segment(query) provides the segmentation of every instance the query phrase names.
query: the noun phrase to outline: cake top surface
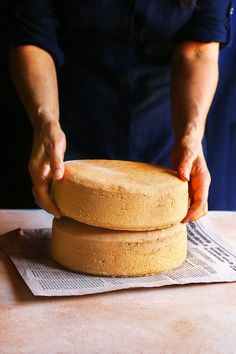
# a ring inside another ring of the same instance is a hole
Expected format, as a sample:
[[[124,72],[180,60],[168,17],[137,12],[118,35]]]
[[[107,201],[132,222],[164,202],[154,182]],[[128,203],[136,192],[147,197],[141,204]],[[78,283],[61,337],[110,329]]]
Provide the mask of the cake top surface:
[[[117,160],[97,160],[74,160],[65,162],[65,170],[64,179],[68,179],[76,183],[82,183],[88,186],[94,187],[96,185],[102,188],[116,187],[117,188],[124,189],[128,188],[135,191],[140,187],[143,191],[152,189],[157,190],[179,188],[187,184],[187,183],[180,180],[177,176],[176,172],[165,168],[147,163]]]

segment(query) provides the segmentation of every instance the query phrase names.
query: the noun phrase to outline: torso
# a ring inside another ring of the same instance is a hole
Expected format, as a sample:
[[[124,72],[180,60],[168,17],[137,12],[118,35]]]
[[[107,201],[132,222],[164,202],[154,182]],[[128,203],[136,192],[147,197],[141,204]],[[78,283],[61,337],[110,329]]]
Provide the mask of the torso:
[[[60,1],[58,9],[61,25],[59,32],[60,41],[65,54],[64,81],[64,99],[62,118],[65,130],[69,138],[69,151],[68,158],[90,157],[103,158],[113,158],[152,162],[168,165],[169,150],[172,144],[171,118],[169,100],[169,65],[176,35],[190,19],[193,11],[192,7],[182,9],[176,0],[115,0],[84,0],[82,1]]]

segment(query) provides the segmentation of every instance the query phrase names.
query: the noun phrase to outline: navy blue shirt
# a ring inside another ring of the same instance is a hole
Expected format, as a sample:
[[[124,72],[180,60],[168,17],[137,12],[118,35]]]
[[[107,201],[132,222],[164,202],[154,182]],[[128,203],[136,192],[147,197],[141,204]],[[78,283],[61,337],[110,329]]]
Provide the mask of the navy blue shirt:
[[[67,158],[108,158],[136,160],[168,165],[170,150],[173,140],[169,97],[170,65],[173,49],[177,42],[189,40],[204,42],[218,42],[226,46],[230,40],[230,17],[232,10],[231,0],[199,0],[197,4],[193,1],[190,6],[182,8],[177,0],[23,0],[17,0],[12,30],[12,38],[16,45],[33,44],[46,50],[52,55],[58,68],[60,89],[61,115],[61,124],[67,136]]]

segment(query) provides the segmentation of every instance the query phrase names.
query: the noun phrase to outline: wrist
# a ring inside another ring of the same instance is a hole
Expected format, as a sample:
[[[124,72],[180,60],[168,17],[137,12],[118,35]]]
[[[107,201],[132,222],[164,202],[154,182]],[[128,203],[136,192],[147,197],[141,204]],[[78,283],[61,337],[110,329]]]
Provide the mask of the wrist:
[[[181,124],[180,120],[178,124],[174,129],[174,132],[175,140],[177,144],[185,144],[191,142],[197,142],[195,143],[201,144],[203,137],[204,133],[205,125],[206,124],[200,123],[200,119],[192,119],[191,121],[184,123]]]
[[[45,110],[41,110],[39,111],[31,117],[31,121],[33,128],[34,134],[40,134],[44,131],[49,131],[60,128],[59,117],[57,112],[50,112]]]
[[[190,148],[196,151],[196,150],[200,150],[202,147],[202,140],[200,137],[189,135],[185,135],[177,139],[176,137],[174,143],[174,148]]]

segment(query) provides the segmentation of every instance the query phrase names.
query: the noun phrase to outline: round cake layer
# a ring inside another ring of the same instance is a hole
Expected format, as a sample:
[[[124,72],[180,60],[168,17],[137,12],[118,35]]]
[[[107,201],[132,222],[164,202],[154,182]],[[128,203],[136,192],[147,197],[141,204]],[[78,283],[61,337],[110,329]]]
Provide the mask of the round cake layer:
[[[80,160],[78,161],[69,161],[65,163],[65,171],[63,179],[58,181],[53,182],[52,194],[55,202],[58,206],[62,213],[66,216],[90,225],[120,230],[149,230],[165,228],[178,223],[183,219],[187,212],[188,208],[188,183],[180,180],[174,171],[169,170],[153,165],[145,163],[115,160]]]
[[[68,218],[53,219],[51,246],[51,254],[55,261],[68,269],[87,274],[109,276],[119,276],[123,277],[156,274],[176,268],[185,260],[187,251],[187,236],[186,225],[182,224],[178,224],[167,229],[142,232],[120,231],[110,230],[87,225]]]

